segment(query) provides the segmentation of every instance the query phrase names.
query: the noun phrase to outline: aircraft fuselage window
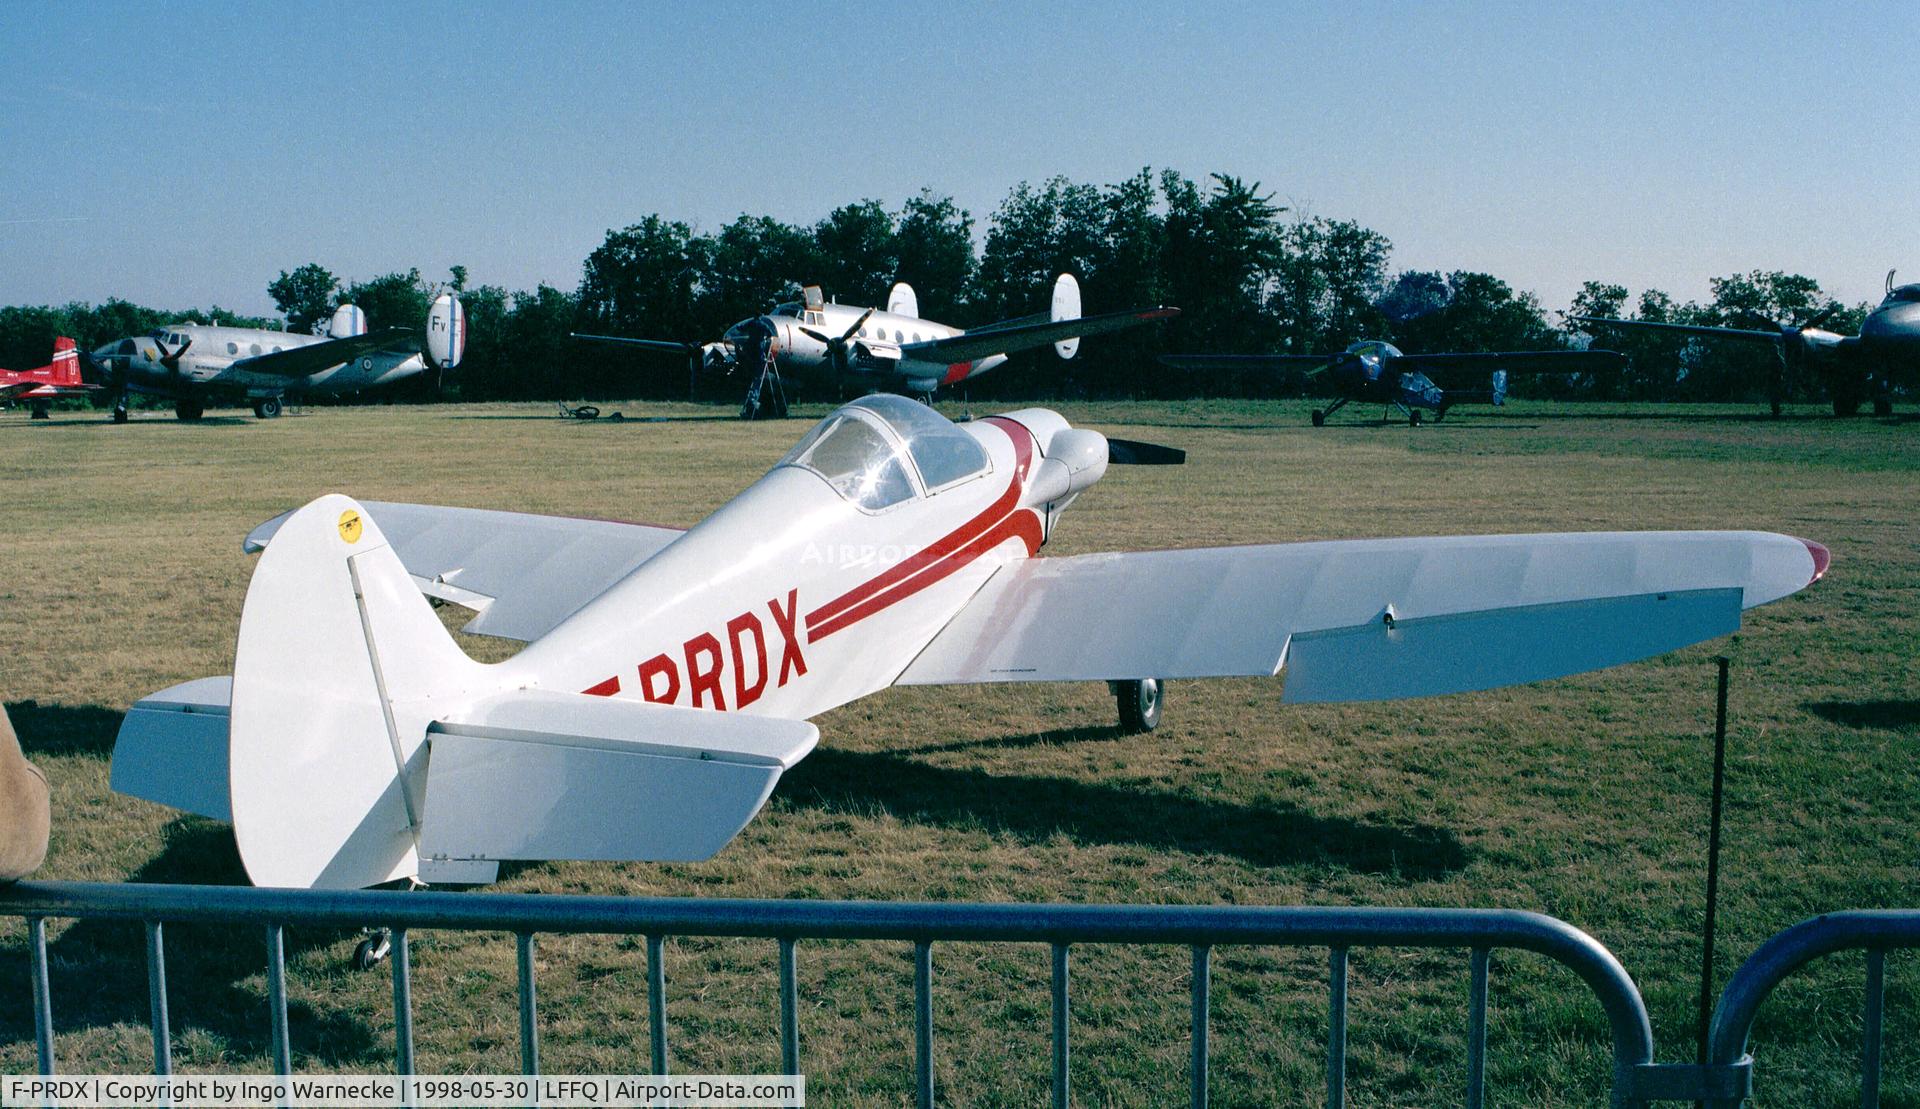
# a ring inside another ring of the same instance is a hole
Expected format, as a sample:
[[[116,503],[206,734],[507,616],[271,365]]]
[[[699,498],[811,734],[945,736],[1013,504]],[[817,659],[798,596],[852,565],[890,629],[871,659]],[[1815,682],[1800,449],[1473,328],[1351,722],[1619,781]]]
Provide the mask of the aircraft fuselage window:
[[[229,355],[238,353],[238,344],[230,341],[226,344]]]
[[[257,355],[261,354],[261,346],[257,343],[255,343],[250,345],[250,353],[257,356]]]
[[[912,334],[912,342],[917,343],[921,342],[921,338],[920,333],[916,332]]]
[[[898,330],[894,330],[894,341],[897,343],[904,343],[904,336],[902,332]]]

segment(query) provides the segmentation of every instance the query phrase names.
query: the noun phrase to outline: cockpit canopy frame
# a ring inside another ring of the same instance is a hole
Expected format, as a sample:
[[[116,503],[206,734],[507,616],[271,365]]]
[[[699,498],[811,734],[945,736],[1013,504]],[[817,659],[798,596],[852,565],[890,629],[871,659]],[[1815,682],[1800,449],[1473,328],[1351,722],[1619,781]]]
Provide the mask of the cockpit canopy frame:
[[[898,395],[875,394],[841,407],[812,428],[778,464],[811,470],[863,512],[878,513],[977,480],[992,472],[992,458],[978,440],[927,406]]]

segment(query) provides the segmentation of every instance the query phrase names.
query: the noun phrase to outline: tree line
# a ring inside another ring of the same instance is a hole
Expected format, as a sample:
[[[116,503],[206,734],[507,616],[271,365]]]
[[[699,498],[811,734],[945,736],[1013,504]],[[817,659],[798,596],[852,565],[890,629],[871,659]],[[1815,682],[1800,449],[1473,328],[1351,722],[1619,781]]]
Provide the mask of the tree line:
[[[1078,360],[1062,364],[1049,351],[1022,355],[970,385],[977,397],[1289,395],[1301,384],[1267,374],[1172,371],[1155,361],[1161,353],[1333,353],[1360,339],[1385,339],[1410,352],[1554,349],[1600,346],[1628,353],[1632,365],[1623,376],[1515,381],[1515,393],[1601,399],[1743,401],[1762,397],[1774,355],[1742,344],[1706,344],[1646,333],[1588,335],[1545,311],[1534,296],[1484,272],[1393,271],[1388,237],[1356,222],[1288,211],[1257,183],[1220,173],[1198,182],[1175,171],[1144,169],[1126,180],[1101,186],[1058,178],[1014,186],[976,237],[974,216],[928,189],[893,210],[870,198],[843,205],[809,226],[744,214],[713,232],[656,214],[614,231],[584,260],[581,282],[571,292],[541,282],[533,291],[470,283],[465,266],[434,282],[413,269],[347,283],[316,262],[282,272],[267,288],[282,318],[247,318],[219,308],[161,311],[125,302],[0,308],[0,366],[43,364],[55,334],[71,335],[85,348],[177,321],[313,330],[341,303],[359,304],[372,327],[420,325],[437,291],[457,291],[466,306],[470,337],[462,367],[448,378],[449,391],[466,400],[686,396],[688,371],[682,359],[572,341],[572,331],[696,342],[715,339],[733,322],[799,296],[801,284],[817,284],[843,304],[883,304],[895,280],[912,284],[925,317],[965,327],[1045,311],[1054,274],[1072,271],[1080,280],[1088,314],[1169,303],[1184,313],[1168,324],[1089,341]],[[1836,305],[1814,280],[1800,275],[1758,271],[1713,278],[1708,303],[1678,302],[1668,293],[1588,280],[1568,312],[1738,328],[1801,322]],[[1869,311],[1865,305],[1837,308],[1824,325],[1845,334]],[[709,381],[708,395],[737,400],[738,384]],[[1800,381],[1794,399],[1817,400],[1817,383]]]

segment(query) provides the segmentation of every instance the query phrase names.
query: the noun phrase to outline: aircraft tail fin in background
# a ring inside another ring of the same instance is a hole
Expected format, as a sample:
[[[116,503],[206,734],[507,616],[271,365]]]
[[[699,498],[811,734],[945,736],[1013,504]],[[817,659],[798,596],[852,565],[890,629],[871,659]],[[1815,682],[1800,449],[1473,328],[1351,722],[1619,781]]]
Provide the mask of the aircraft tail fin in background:
[[[79,356],[75,339],[65,336],[59,336],[55,338],[53,355],[50,363],[51,375],[51,383],[57,386],[76,387],[82,384]]]
[[[907,282],[897,282],[890,291],[886,308],[887,313],[910,317],[919,317],[919,310],[916,293]]]
[[[1050,319],[1055,322],[1079,319],[1082,314],[1081,292],[1076,279],[1069,273],[1061,273],[1057,278],[1053,288]],[[1057,341],[1053,346],[1061,359],[1072,359],[1077,352],[1081,340],[1077,337]]]

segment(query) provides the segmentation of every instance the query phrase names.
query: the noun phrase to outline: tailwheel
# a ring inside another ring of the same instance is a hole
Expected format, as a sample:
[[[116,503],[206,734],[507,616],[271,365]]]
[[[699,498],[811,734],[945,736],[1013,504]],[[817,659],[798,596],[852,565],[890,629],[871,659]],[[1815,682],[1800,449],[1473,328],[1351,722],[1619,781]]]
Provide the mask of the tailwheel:
[[[1161,720],[1164,698],[1164,682],[1160,679],[1141,679],[1109,682],[1116,697],[1120,729],[1123,734],[1142,734],[1154,730]]]
[[[382,962],[391,954],[392,938],[390,929],[369,929],[369,934],[357,945],[351,960],[351,964],[355,970],[368,970]]]

